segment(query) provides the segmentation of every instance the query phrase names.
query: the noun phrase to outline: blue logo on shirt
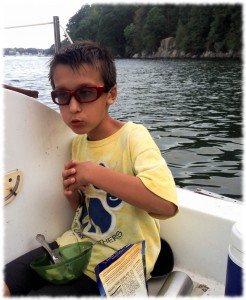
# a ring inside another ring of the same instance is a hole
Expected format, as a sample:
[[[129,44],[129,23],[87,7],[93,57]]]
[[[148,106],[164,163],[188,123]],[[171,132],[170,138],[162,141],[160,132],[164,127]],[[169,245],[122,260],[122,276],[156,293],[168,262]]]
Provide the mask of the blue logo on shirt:
[[[96,187],[94,187],[96,191],[100,193],[100,198],[95,197],[89,198],[88,207],[86,205],[85,200],[83,203],[83,210],[82,215],[80,221],[82,225],[83,231],[84,234],[89,233],[94,234],[92,233],[99,234],[107,234],[113,231],[115,227],[116,223],[116,217],[112,210],[117,210],[123,205],[123,201],[116,197],[106,192],[102,193],[103,191]],[[100,165],[103,165],[105,168],[105,165],[101,163]]]

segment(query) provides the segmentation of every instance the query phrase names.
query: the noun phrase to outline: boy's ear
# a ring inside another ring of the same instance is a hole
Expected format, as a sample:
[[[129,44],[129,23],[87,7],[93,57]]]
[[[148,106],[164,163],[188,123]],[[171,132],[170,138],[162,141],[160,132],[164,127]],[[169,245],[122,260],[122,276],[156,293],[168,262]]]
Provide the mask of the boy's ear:
[[[116,100],[117,96],[117,85],[115,84],[110,90],[108,93],[108,99],[107,101],[108,105],[112,105]]]

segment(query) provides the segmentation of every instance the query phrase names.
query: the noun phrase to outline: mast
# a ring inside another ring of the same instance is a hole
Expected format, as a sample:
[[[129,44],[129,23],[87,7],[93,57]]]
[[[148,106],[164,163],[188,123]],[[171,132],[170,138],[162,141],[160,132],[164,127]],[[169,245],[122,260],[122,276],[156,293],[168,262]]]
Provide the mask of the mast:
[[[60,35],[60,31],[59,18],[58,16],[53,16],[54,32],[55,49],[55,53],[57,53],[61,47]]]

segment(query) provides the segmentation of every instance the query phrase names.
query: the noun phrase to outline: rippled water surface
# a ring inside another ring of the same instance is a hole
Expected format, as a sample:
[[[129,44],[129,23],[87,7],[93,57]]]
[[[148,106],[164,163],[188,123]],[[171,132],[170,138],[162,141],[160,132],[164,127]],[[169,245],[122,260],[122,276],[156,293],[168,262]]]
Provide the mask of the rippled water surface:
[[[191,189],[201,188],[236,199],[242,200],[242,67],[242,63],[238,60],[132,60],[123,59],[116,61],[118,76],[118,98],[116,104],[110,108],[111,116],[124,121],[130,120],[144,124],[150,131],[168,164],[174,176],[177,185]],[[50,86],[47,78],[49,57],[4,57],[4,83],[28,89],[39,90],[39,100],[52,108],[57,109],[50,100]]]

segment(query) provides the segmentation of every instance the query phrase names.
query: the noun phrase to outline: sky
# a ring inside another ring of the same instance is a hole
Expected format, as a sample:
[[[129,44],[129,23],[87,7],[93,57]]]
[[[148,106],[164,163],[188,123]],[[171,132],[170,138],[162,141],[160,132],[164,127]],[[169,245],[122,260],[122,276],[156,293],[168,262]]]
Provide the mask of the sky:
[[[9,47],[18,47],[29,48],[27,47],[41,48],[45,49],[50,47],[54,42],[54,33],[53,24],[39,26],[9,29],[3,29],[6,27],[21,25],[37,24],[53,22],[53,16],[58,16],[62,27],[65,28],[69,20],[84,4],[89,3],[89,4],[93,1],[69,0],[2,0],[2,28],[3,26],[2,34],[2,44],[4,48]],[[62,29],[60,29],[61,39],[62,40],[64,36]]]
[[[184,1],[170,1],[166,0],[160,1],[146,1],[142,0],[128,1],[129,0],[119,1],[115,0],[113,1],[73,0],[1,0],[0,6],[1,16],[1,44],[2,48],[12,47],[10,48],[18,47],[29,48],[29,47],[45,49],[49,48],[54,42],[54,30],[52,24],[39,26],[10,29],[3,29],[6,27],[21,25],[28,25],[33,24],[48,23],[53,21],[53,16],[58,16],[62,27],[65,28],[70,18],[85,4],[100,3],[110,4],[114,3],[126,3],[130,4],[143,3],[172,3],[170,4],[179,3],[187,3]],[[188,3],[199,3],[199,4],[208,3],[234,3],[238,1],[188,1]],[[64,36],[63,30],[60,27],[61,40],[63,40]]]

